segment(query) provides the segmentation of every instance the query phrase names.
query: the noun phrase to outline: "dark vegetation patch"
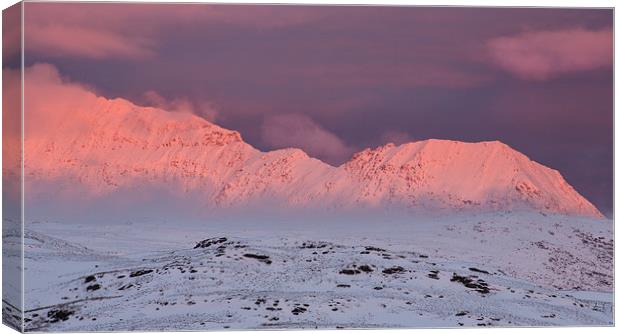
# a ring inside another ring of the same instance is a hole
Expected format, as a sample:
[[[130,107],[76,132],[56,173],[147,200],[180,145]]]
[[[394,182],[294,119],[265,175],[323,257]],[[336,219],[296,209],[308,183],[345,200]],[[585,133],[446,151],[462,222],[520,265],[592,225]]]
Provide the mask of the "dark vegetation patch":
[[[537,241],[539,242],[534,242],[532,243],[540,249],[548,250],[549,248],[545,242],[543,241]]]
[[[272,262],[270,259],[270,257],[266,255],[261,255],[249,253],[247,253],[243,255],[245,257],[255,259],[266,264],[271,264]]]
[[[96,277],[93,275],[92,275],[85,277],[84,282],[84,283],[88,283],[92,282],[96,280]]]
[[[223,243],[227,241],[228,239],[225,237],[222,237],[218,238],[211,238],[203,240],[199,242],[195,245],[194,249],[201,248],[206,248],[211,246],[211,245]]]
[[[101,287],[101,285],[99,284],[91,284],[93,285],[89,285],[86,289],[88,291],[95,291],[100,289]]]

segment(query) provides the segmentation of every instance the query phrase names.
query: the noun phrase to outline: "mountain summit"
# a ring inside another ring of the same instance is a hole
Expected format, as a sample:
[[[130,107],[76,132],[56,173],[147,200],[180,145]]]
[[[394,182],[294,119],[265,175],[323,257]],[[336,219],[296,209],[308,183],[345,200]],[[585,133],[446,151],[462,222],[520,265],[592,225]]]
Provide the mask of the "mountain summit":
[[[238,132],[224,129],[190,113],[174,113],[155,108],[140,107],[122,99],[109,100],[94,95],[82,98],[79,109],[70,104],[52,107],[68,110],[47,110],[43,119],[29,118],[30,109],[26,111],[26,120],[35,119],[27,127],[25,144],[26,196],[77,194],[83,200],[116,194],[146,186],[157,186],[183,201],[194,201],[204,210],[246,207],[307,208],[334,211],[360,208],[379,209],[401,208],[408,210],[533,210],[545,213],[601,217],[601,213],[566,182],[559,172],[535,162],[501,142],[469,143],[434,139],[398,145],[391,144],[359,152],[343,165],[335,167],[310,157],[300,149],[285,149],[262,152],[245,143]],[[49,130],[53,126],[64,130]]]

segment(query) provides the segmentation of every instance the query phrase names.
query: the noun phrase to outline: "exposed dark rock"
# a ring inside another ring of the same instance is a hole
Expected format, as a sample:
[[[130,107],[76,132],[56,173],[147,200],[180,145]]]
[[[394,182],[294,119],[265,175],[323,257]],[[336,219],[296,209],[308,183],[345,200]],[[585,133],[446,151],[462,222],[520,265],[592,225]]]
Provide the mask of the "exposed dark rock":
[[[218,238],[211,238],[203,240],[199,242],[195,245],[194,249],[201,248],[206,248],[210,246],[215,244],[219,244],[227,241],[228,239],[225,237],[222,237]]]
[[[385,252],[386,250],[381,248],[369,246],[365,247],[365,250],[368,251]]]
[[[299,315],[298,314],[306,312],[308,310],[304,307],[303,307],[297,306],[299,307],[295,307],[291,312],[295,315]]]
[[[357,268],[363,272],[367,273],[375,271],[368,265],[362,265]]]
[[[52,309],[54,310],[50,310],[47,314],[48,318],[50,318],[50,322],[55,323],[55,322],[64,321],[68,320],[70,316],[74,314],[74,311],[70,310],[58,309]]]
[[[469,270],[475,272],[486,274],[491,274],[488,271],[480,269],[474,267],[470,267]]]
[[[326,243],[319,243],[317,244],[313,243],[309,243],[303,242],[300,248],[305,249],[324,248],[328,246],[328,244]]]
[[[272,262],[270,259],[270,257],[266,255],[261,255],[249,253],[247,253],[243,255],[245,257],[255,259],[266,264],[271,264]]]
[[[438,280],[440,278],[438,277],[439,271],[437,270],[431,270],[429,274],[427,274],[427,277]]]
[[[466,287],[474,290],[482,294],[486,294],[490,292],[490,289],[488,288],[488,284],[484,281],[480,279],[476,279],[470,276],[469,277],[463,276],[453,273],[453,277],[451,279],[452,282],[458,282],[462,284]]]
[[[360,270],[354,269],[343,269],[339,272],[340,274],[351,275],[360,274],[361,272]]]
[[[394,266],[394,267],[384,269],[382,272],[385,274],[393,274],[400,273],[405,271],[403,267],[398,266]]]
[[[131,273],[130,273],[129,277],[137,277],[145,275],[150,273],[154,271],[153,270],[147,269],[143,270],[138,270]]]

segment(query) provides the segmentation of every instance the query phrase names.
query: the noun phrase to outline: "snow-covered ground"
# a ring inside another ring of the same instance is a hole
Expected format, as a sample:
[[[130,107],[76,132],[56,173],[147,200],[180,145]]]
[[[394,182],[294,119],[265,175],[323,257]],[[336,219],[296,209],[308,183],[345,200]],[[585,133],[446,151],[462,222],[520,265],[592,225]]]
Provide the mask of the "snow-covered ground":
[[[192,224],[172,223],[94,224],[30,223],[26,226],[25,318],[27,330],[56,331],[249,329],[254,328],[328,328],[601,325],[613,325],[613,223],[608,220],[507,213],[388,220],[370,216],[358,221],[321,219],[311,222],[272,221],[253,224],[226,221]]]

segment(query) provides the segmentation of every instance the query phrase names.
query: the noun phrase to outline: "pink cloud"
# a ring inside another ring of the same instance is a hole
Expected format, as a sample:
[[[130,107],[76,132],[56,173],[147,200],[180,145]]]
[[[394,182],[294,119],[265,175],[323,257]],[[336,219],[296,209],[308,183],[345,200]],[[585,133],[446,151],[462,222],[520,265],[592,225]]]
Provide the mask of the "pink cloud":
[[[89,27],[61,25],[30,25],[27,30],[26,39],[27,50],[51,53],[55,55],[63,55],[80,56],[97,59],[102,58],[120,57],[125,58],[145,58],[153,54],[151,48],[152,42],[146,38],[130,37],[122,33]]]
[[[166,20],[161,6],[145,7],[131,5],[94,3],[83,4],[39,3],[26,3],[24,9],[25,52],[37,52],[55,56],[72,56],[99,59],[106,58],[127,58],[140,59],[153,55],[157,42],[157,33],[160,27],[168,25],[170,20]]]
[[[9,68],[3,68],[2,73],[2,166],[3,197],[14,202],[19,204],[21,191],[21,184],[19,176],[21,172],[21,74],[19,70],[13,70]],[[5,208],[18,207],[20,206],[12,206],[8,202],[4,202]],[[12,210],[6,210],[3,214],[11,214]]]
[[[171,112],[186,112],[198,115],[212,122],[216,120],[218,113],[211,103],[206,101],[198,102],[193,102],[189,99],[184,97],[167,99],[154,91],[146,91],[143,95],[145,105],[165,110]]]
[[[487,45],[491,58],[498,66],[522,79],[537,80],[544,80],[565,73],[590,70],[612,66],[613,48],[613,39],[611,27],[599,30],[589,30],[582,28],[569,29],[548,31],[531,31],[512,36],[495,38],[489,41]]]
[[[38,63],[24,69],[24,125],[25,137],[29,140],[44,137],[61,129],[69,136],[73,134],[81,133],[83,124],[88,124],[85,120],[91,115],[88,111],[93,110],[101,98],[94,94],[92,90],[80,84],[71,82],[62,77],[54,65]]]
[[[133,105],[133,103],[120,98],[114,99],[109,99],[98,94],[95,89],[63,77],[53,65],[42,63],[38,63],[24,69],[24,119],[25,137],[29,140],[36,140],[40,137],[49,137],[49,133],[58,133],[58,129],[62,129],[62,134],[69,137],[83,134],[84,126],[89,126],[98,116],[91,111],[101,109],[101,104],[112,101]],[[215,118],[216,112],[208,102],[193,103],[183,98],[167,100],[155,92],[149,92],[145,94],[148,103],[141,103],[140,105],[153,107],[163,113],[182,112],[195,114],[208,120],[207,116]],[[12,81],[19,81],[20,75],[19,70],[5,69],[3,73],[3,80]],[[16,89],[8,90],[3,88],[3,93],[13,97],[20,92]],[[19,88],[19,84],[13,87]]]
[[[384,143],[392,143],[398,145],[414,141],[414,137],[413,139],[408,133],[402,131],[394,130],[390,130],[385,132],[381,135],[381,142]]]
[[[322,127],[307,116],[300,114],[286,114],[284,115],[268,116],[263,123],[261,129],[261,134],[263,143],[275,149],[292,147],[302,149],[311,156],[318,158],[326,162],[336,164],[342,163],[354,152],[354,148],[347,146],[339,137]]]
[[[25,8],[25,51],[38,52],[59,56],[74,56],[98,59],[107,58],[122,58],[139,59],[154,55],[162,34],[177,31],[180,25],[205,25],[216,23],[264,28],[274,28],[300,24],[317,19],[324,15],[320,9],[306,8],[291,11],[286,16],[278,13],[279,6],[259,6],[158,4],[88,3],[26,3]]]

